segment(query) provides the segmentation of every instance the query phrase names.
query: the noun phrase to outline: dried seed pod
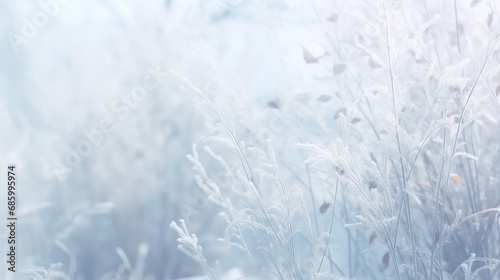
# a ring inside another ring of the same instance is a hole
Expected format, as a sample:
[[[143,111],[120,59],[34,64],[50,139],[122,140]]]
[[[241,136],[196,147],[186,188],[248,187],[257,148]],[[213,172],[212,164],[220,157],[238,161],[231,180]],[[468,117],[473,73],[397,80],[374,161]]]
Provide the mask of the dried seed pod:
[[[333,71],[335,75],[338,75],[342,73],[346,70],[347,66],[346,64],[342,63],[343,64],[338,64],[333,67]]]
[[[331,98],[331,96],[325,95],[321,95],[317,100],[317,101],[322,102],[328,102]]]
[[[322,214],[326,212],[330,205],[331,204],[325,201],[321,206],[320,209],[320,213]]]
[[[300,93],[296,93],[294,98],[295,100],[301,102],[301,103],[305,103],[312,99],[312,93],[310,92],[304,92]]]
[[[329,20],[327,21],[333,22],[335,23],[338,19],[338,15],[335,13],[334,13],[326,19]]]
[[[388,268],[390,255],[389,256],[389,252],[387,252],[383,257],[382,261],[385,269]]]
[[[319,62],[317,58],[316,58],[307,50],[303,47],[303,57],[304,61],[308,64],[312,63],[316,63]]]
[[[279,107],[277,103],[272,101],[269,101],[267,104],[268,106],[275,109],[279,109]]]
[[[464,184],[464,182],[458,175],[454,174],[453,174],[449,176],[451,177],[450,178],[453,182],[461,184]]]
[[[381,65],[374,61],[372,57],[369,57],[369,63],[370,67],[375,68],[381,68]]]

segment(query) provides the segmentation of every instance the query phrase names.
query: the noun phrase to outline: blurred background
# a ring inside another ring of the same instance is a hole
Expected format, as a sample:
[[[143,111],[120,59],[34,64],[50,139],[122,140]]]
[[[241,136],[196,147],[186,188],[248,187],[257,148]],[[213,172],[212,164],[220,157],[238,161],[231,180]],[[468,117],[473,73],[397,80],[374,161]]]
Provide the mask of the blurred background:
[[[224,0],[218,1],[8,1],[0,1],[0,138],[0,160],[3,168],[10,163],[17,164],[19,186],[18,269],[43,275],[50,269],[63,272],[72,279],[106,279],[124,265],[127,258],[133,268],[143,262],[143,277],[149,279],[172,279],[202,274],[201,268],[177,249],[177,235],[169,226],[169,222],[183,218],[195,217],[198,222],[191,224],[193,231],[222,233],[209,217],[216,216],[217,210],[209,207],[194,181],[190,163],[186,158],[192,144],[207,136],[215,122],[215,117],[202,112],[192,101],[192,96],[178,90],[179,83],[165,74],[171,69],[186,76],[202,89],[208,84],[211,97],[223,94],[240,105],[265,110],[269,101],[277,100],[274,91],[294,86],[284,82],[293,64],[302,65],[300,41],[308,41],[307,18],[281,2]],[[286,70],[282,58],[292,54],[298,56]],[[0,270],[7,279],[13,279],[2,260]],[[145,93],[139,88],[144,82],[152,87]],[[218,247],[206,247],[209,258]],[[6,251],[6,242],[1,241],[2,252]],[[3,206],[6,194],[1,192]],[[7,234],[2,229],[2,240]]]

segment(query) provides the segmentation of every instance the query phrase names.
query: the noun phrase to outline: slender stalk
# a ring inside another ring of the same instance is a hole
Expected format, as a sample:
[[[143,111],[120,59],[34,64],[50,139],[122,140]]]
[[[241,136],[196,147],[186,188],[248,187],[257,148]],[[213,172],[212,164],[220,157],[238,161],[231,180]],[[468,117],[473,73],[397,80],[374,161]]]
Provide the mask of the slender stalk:
[[[498,35],[493,43],[493,46],[489,45],[487,52],[486,57],[475,80],[463,106],[460,115],[457,127],[453,141],[453,145],[451,151],[449,163],[447,169],[447,177],[445,180],[445,193],[447,193],[453,161],[458,141],[459,135],[462,130],[462,124],[464,116],[465,111],[467,107],[472,96],[475,92],[480,79],[485,69],[486,65],[490,58],[497,44],[500,39]],[[432,252],[431,257],[431,267],[430,280],[434,279],[432,271],[433,269],[434,260],[437,254],[435,254],[435,244],[433,244]],[[442,212],[444,210],[445,202],[443,202]],[[441,246],[444,242],[440,242]],[[446,199],[444,196],[443,201]],[[436,207],[438,202],[436,201]]]
[[[432,280],[433,276],[434,266],[434,262],[435,248],[436,244],[440,240],[436,240],[437,228],[437,220],[439,205],[439,200],[441,189],[443,172],[445,163],[446,143],[447,140],[446,135],[446,129],[443,128],[443,140],[442,151],[441,166],[439,174],[439,178],[437,182],[436,200],[434,215],[434,223],[432,234],[432,238],[433,238],[431,246],[432,246],[431,253],[431,261],[429,277]],[[443,113],[443,117],[446,116],[446,108]],[[445,103],[443,106],[445,107]]]
[[[455,19],[456,33],[457,43],[459,54],[461,54],[460,37],[459,27],[458,18],[457,5],[456,0],[454,0],[454,5]]]
[[[395,92],[394,78],[393,67],[391,59],[391,52],[389,34],[388,17],[387,12],[384,0],[384,9],[386,13],[385,18],[385,29],[387,47],[388,63],[390,77],[393,111],[394,120],[395,124],[395,131],[397,143],[400,162],[400,166],[403,184],[403,189],[404,201],[406,205],[406,209],[409,226],[409,230],[412,247],[414,276],[416,280],[418,276],[416,256],[415,242],[413,230],[411,213],[409,207],[409,203],[408,199],[406,177],[400,140],[399,133],[399,121],[398,119]],[[398,274],[398,280],[401,276],[400,275],[399,268],[395,268]],[[397,244],[397,240],[395,240],[395,244]],[[396,232],[398,230],[396,227]]]
[[[326,243],[325,249],[322,256],[320,264],[318,268],[318,273],[320,272],[323,261],[329,246],[330,241],[333,227],[334,220],[335,208],[336,204],[338,187],[339,183],[339,179],[337,179],[336,182],[335,192],[334,197],[332,213],[332,217],[330,222],[329,235],[327,241],[327,245]]]

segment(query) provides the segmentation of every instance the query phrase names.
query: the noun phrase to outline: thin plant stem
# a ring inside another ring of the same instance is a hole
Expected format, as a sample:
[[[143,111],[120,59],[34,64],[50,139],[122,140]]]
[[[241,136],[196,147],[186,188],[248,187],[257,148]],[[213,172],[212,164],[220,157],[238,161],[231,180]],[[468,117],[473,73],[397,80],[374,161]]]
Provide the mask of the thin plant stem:
[[[337,179],[336,182],[335,192],[334,197],[332,213],[332,217],[330,223],[329,233],[326,246],[321,259],[320,264],[318,268],[318,273],[320,272],[323,261],[329,246],[330,241],[333,227],[334,221],[335,208],[336,204],[338,187],[339,183],[339,179]]]

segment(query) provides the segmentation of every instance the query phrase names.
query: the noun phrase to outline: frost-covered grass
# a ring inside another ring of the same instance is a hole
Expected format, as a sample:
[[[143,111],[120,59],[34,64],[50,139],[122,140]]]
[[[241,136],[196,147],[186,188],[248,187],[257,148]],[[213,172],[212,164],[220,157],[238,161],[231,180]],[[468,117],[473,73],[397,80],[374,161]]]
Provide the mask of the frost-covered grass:
[[[127,1],[75,0],[63,5],[15,52],[9,40],[9,32],[23,33],[23,25],[41,13],[43,1],[2,1],[0,9],[0,62],[0,165],[16,163],[20,171],[18,274],[8,274],[5,262],[0,263],[2,279],[216,279],[499,279],[500,142],[499,7],[495,0],[434,1],[360,0],[350,1],[302,0]],[[94,131],[109,119],[114,126],[97,140]],[[137,86],[149,87],[142,94]]]
[[[498,50],[500,41],[496,4],[492,2],[448,3],[443,1],[404,3],[393,1],[356,1],[352,3],[295,3],[289,6],[310,17],[309,27],[317,36],[310,46],[302,46],[300,56],[282,58],[291,65],[302,59],[302,68],[291,74],[309,82],[295,82],[296,89],[276,89],[276,98],[268,99],[267,106],[239,106],[229,97],[211,98],[207,91],[195,86],[187,78],[176,73],[181,89],[191,94],[217,120],[212,132],[201,145],[195,145],[188,159],[192,162],[196,181],[209,200],[219,206],[221,218],[213,217],[215,223],[224,218],[226,229],[218,241],[234,248],[229,254],[219,256],[221,265],[241,267],[252,279],[347,279],[351,277],[377,279],[495,279],[499,277],[500,238],[499,217],[500,206],[499,173],[500,151]],[[203,258],[201,248],[182,220],[184,231],[174,222],[170,225],[181,234],[179,248],[185,251],[188,243],[191,256],[203,265],[211,279],[221,279],[218,260]],[[240,263],[234,259],[236,255],[248,261]],[[214,236],[204,242],[217,242]],[[197,236],[208,234],[201,230]]]

